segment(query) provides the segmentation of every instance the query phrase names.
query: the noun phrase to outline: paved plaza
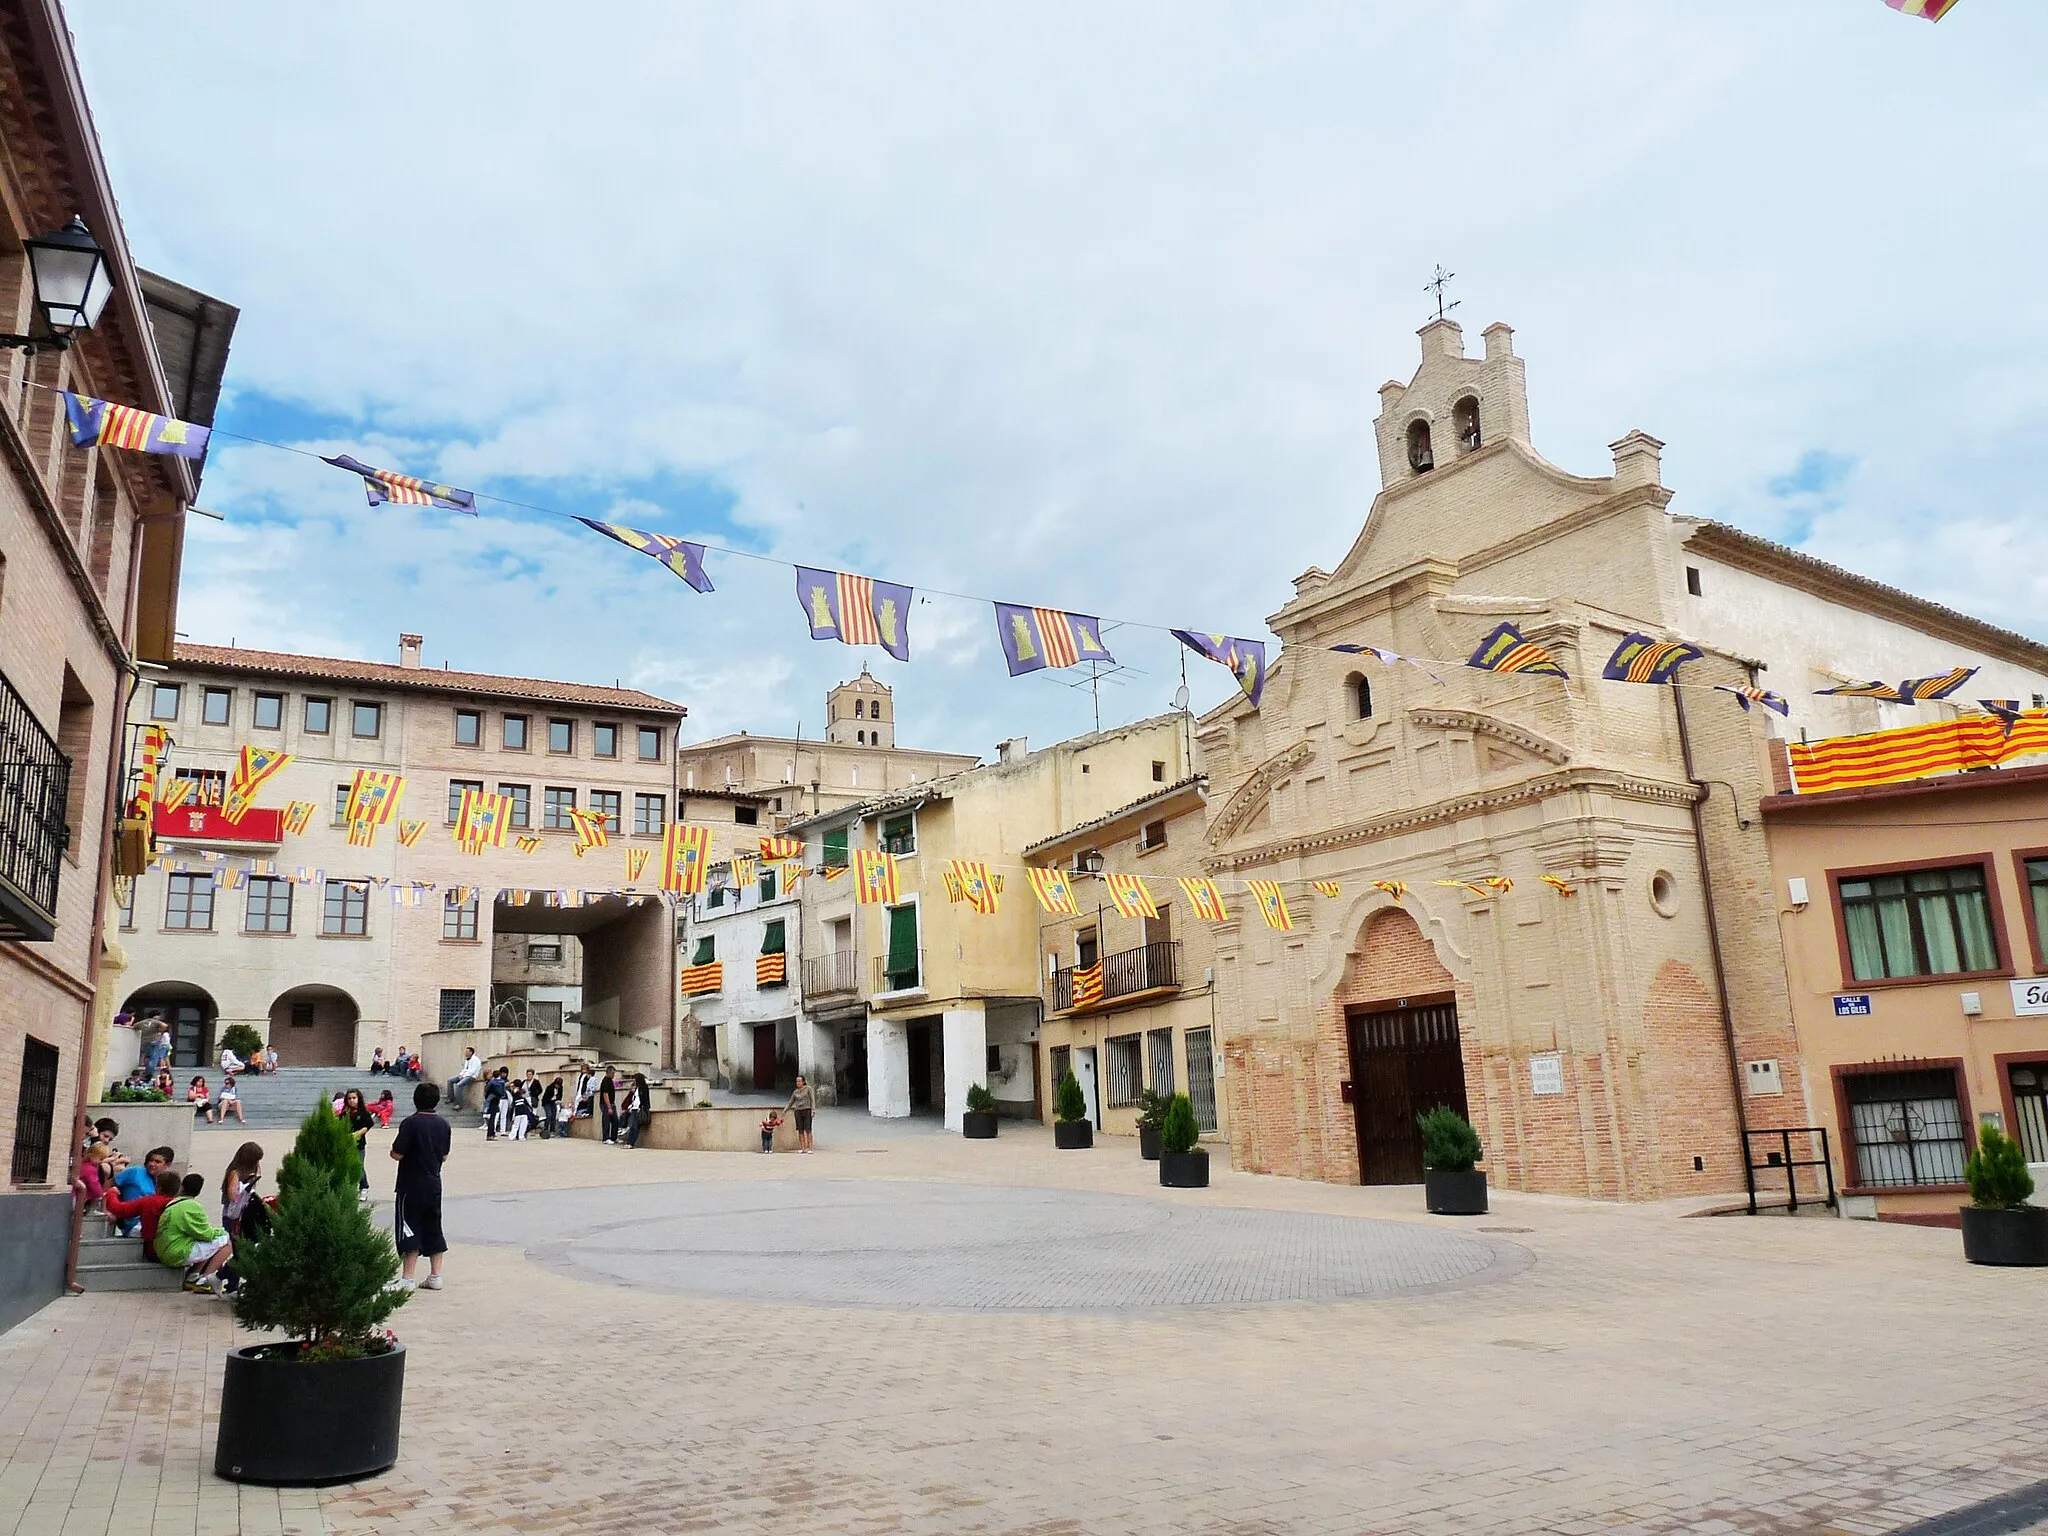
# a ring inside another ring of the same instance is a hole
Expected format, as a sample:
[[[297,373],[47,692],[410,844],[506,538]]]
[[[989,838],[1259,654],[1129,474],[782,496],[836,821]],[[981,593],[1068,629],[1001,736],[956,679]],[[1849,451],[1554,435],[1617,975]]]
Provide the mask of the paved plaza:
[[[1357,1190],[1217,1171],[1209,1191],[1161,1191],[1128,1141],[1060,1154],[1038,1128],[1008,1127],[994,1144],[826,1113],[815,1157],[628,1152],[586,1143],[489,1144],[465,1132],[449,1165],[450,1289],[418,1295],[393,1321],[409,1347],[403,1458],[384,1479],[330,1490],[240,1490],[209,1475],[220,1353],[237,1340],[227,1306],[182,1294],[99,1295],[59,1302],[0,1340],[0,1533],[601,1531],[1139,1533],[1444,1532],[1876,1532],[1904,1530],[2048,1477],[2048,1403],[2034,1346],[2048,1293],[2041,1274],[1964,1266],[1954,1232],[1815,1219],[1714,1217],[1506,1194],[1479,1220],[1431,1221],[1415,1189]],[[242,1133],[201,1132],[194,1159],[211,1180]],[[2028,1528],[1982,1514],[1954,1532]],[[275,1161],[289,1133],[261,1131]]]

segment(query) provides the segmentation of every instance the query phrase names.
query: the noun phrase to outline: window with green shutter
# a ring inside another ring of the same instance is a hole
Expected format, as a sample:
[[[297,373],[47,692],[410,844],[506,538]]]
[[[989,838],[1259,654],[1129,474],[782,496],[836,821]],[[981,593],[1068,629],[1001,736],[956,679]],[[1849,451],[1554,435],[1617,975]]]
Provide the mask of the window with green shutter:
[[[914,903],[888,908],[889,929],[885,971],[889,990],[905,990],[918,986],[920,977],[918,941],[918,911]]]
[[[848,864],[848,829],[843,827],[825,832],[823,836],[823,861],[826,868],[845,868]]]
[[[773,869],[763,871],[759,878],[759,899],[763,902],[776,900],[777,890],[777,876]]]
[[[786,953],[785,924],[783,920],[775,920],[765,925],[761,953],[765,955]]]
[[[691,965],[702,965],[711,963],[715,958],[715,935],[703,935],[698,938],[696,950]]]
[[[882,824],[882,850],[899,855],[908,855],[916,853],[915,826],[914,812],[886,818]]]

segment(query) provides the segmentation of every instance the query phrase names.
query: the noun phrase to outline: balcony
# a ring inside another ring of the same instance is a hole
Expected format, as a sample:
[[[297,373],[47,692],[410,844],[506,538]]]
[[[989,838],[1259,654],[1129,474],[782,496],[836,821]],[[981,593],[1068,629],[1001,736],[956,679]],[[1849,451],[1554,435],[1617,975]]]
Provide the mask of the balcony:
[[[4,675],[0,673],[0,938],[40,942],[55,937],[60,858],[68,840],[66,810],[71,764]]]
[[[837,993],[852,993],[857,990],[858,976],[857,957],[851,949],[803,957],[802,965],[803,992],[807,999],[822,997]]]
[[[1101,1000],[1084,1005],[1088,1011],[1139,995],[1173,991],[1180,986],[1180,941],[1166,940],[1105,956],[1099,961],[1104,975]],[[1074,967],[1057,970],[1053,975],[1051,1009],[1055,1012],[1074,1011]]]
[[[924,958],[922,949],[918,949],[909,958],[907,964],[900,963],[892,967],[889,956],[874,956],[873,969],[873,995],[880,995],[920,990],[924,984]]]

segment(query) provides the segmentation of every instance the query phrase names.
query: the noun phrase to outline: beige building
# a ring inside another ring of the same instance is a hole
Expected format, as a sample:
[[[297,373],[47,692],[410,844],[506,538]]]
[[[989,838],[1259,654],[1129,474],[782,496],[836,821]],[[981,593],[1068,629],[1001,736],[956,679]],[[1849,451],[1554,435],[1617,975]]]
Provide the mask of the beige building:
[[[1057,1083],[1073,1070],[1095,1127],[1110,1134],[1135,1134],[1139,1092],[1187,1093],[1204,1135],[1227,1130],[1224,1101],[1217,1091],[1223,1055],[1215,981],[1213,928],[1192,914],[1177,879],[1200,875],[1206,819],[1204,781],[1197,776],[1160,789],[1116,810],[1025,848],[1028,863],[1068,871],[1079,914],[1039,916],[1045,1015],[1038,1046],[1033,1117],[1051,1123]],[[1158,910],[1158,917],[1124,916],[1113,903],[1104,876],[1137,875]],[[1093,968],[1102,972],[1099,1000],[1075,982]]]
[[[1729,528],[1672,514],[1654,439],[1635,431],[1615,442],[1610,473],[1578,476],[1546,461],[1532,443],[1523,369],[1505,325],[1486,328],[1483,357],[1466,357],[1456,323],[1428,324],[1414,377],[1383,386],[1376,430],[1383,486],[1335,572],[1309,569],[1269,624],[1285,643],[1258,710],[1239,698],[1203,718],[1199,739],[1211,783],[1206,865],[1231,885],[1249,876],[1281,881],[1298,920],[1294,932],[1268,931],[1240,900],[1216,934],[1233,1160],[1240,1167],[1337,1181],[1412,1182],[1421,1175],[1415,1113],[1441,1102],[1466,1110],[1480,1130],[1491,1180],[1512,1188],[1635,1199],[1742,1188],[1745,1129],[1816,1125],[1826,1088],[1802,1072],[1759,802],[1770,791],[1770,733],[1866,729],[1888,722],[1892,707],[1812,695],[1835,679],[1933,675],[1977,665],[1971,693],[2025,698],[2048,689],[2048,652],[2031,641]],[[1679,688],[1601,680],[1603,665],[1631,631],[1702,646]],[[1504,622],[1558,657],[1572,680],[1479,671],[1460,664]],[[1774,688],[1792,703],[1790,724],[1700,684]],[[1389,664],[1339,645],[1379,647],[1426,662]],[[1309,880],[1337,882],[1340,899],[1310,898]],[[1398,898],[1371,882],[1406,882]]]
[[[906,789],[973,767],[979,760],[973,755],[899,748],[895,742],[896,708],[892,689],[863,672],[828,692],[824,740],[754,735],[745,731],[683,746],[678,757],[678,780],[685,791],[733,790],[758,796],[768,815],[779,824]]]
[[[193,783],[186,804],[157,813],[158,864],[136,882],[117,919],[129,965],[119,990],[129,1012],[158,1011],[170,1022],[179,1066],[211,1060],[220,1027],[247,1022],[276,1047],[286,1065],[367,1063],[374,1049],[416,1048],[435,1067],[457,1030],[486,1056],[532,1041],[533,1017],[496,1008],[531,985],[532,944],[575,945],[576,1039],[610,1058],[665,1061],[674,1024],[673,937],[657,883],[662,835],[677,806],[673,753],[682,707],[634,690],[427,667],[419,635],[402,635],[397,665],[182,644],[168,669],[152,674],[134,698],[134,719],[170,730],[169,778]],[[406,788],[397,815],[368,848],[350,847],[343,810],[357,768],[402,772]],[[248,743],[293,754],[238,826],[212,806]],[[506,846],[468,855],[452,836],[464,788],[511,796],[514,809]],[[571,808],[604,817],[610,845],[576,857]],[[302,834],[289,831],[282,810],[295,800],[315,807]],[[734,799],[712,796],[720,836],[734,834]]]
[[[803,1009],[811,1032],[801,1039],[810,1072],[881,1117],[938,1114],[959,1130],[968,1086],[984,1083],[1009,1113],[1022,1116],[1044,1101],[1037,1036],[1043,1011],[1038,908],[1023,874],[1025,848],[1069,827],[1094,821],[1156,789],[1192,777],[1189,721],[1171,713],[1029,752],[1021,739],[1003,744],[998,762],[801,821],[790,830],[806,839],[810,867],[842,870],[859,850],[889,851],[899,858],[899,892],[892,903],[857,903],[853,875],[807,877],[802,899]],[[950,860],[983,860],[1005,881],[994,916],[949,899],[943,874]]]
[[[1763,801],[1794,1016],[1814,1122],[1825,1128],[1845,1214],[1951,1224],[1968,1198],[1962,1170],[1982,1125],[1994,1125],[2021,1141],[2039,1184],[2048,1189],[2048,767],[2034,765],[1819,793],[1772,795]]]

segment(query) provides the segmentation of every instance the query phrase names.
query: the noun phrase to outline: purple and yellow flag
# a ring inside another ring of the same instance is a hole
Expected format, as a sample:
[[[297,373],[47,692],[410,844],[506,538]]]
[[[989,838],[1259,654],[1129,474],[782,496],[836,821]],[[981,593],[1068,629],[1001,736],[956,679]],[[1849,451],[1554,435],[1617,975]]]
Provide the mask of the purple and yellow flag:
[[[475,496],[473,492],[366,465],[346,454],[323,458],[323,462],[360,476],[370,505],[374,507],[386,503],[425,506],[476,515]]]
[[[1774,692],[1753,686],[1716,684],[1712,685],[1715,690],[1729,693],[1734,696],[1742,709],[1747,712],[1755,705],[1760,705],[1783,716],[1789,716],[1789,702]]]
[[[1568,679],[1568,674],[1552,653],[1542,646],[1526,639],[1512,623],[1502,622],[1482,640],[1465,664],[1469,667],[1499,673],[1519,673]]]
[[[1000,642],[1011,677],[1047,668],[1066,668],[1085,662],[1114,663],[1114,658],[1100,642],[1100,621],[1096,617],[1067,611],[996,602],[995,607]]]
[[[1979,699],[1978,704],[2000,723],[2003,738],[2009,739],[2013,729],[2024,719],[2020,700]]]
[[[896,659],[907,661],[909,653],[907,620],[914,589],[874,578],[798,566],[797,571],[797,595],[813,639],[838,640],[850,645],[877,644]]]
[[[195,459],[204,458],[210,433],[208,428],[169,417],[72,393],[64,392],[65,409],[74,447],[100,446]]]
[[[1622,639],[1603,670],[1603,679],[1634,683],[1669,684],[1684,663],[1700,658],[1703,653],[1695,646],[1682,642],[1654,640],[1645,634],[1631,633]]]
[[[710,593],[715,589],[704,569],[705,545],[688,542],[663,534],[639,530],[622,525],[580,517],[576,519],[590,528],[655,559],[700,593]]]
[[[1828,688],[1815,691],[1817,696],[1839,696],[1868,698],[1885,702],[1903,702],[1898,689],[1886,682],[1874,681],[1850,681]]]
[[[1904,680],[1898,687],[1899,701],[1914,704],[1945,699],[1962,687],[1979,669],[1974,667],[1967,668],[1957,667],[1941,675]]]
[[[1259,707],[1266,678],[1266,650],[1263,641],[1217,634],[1176,629],[1170,632],[1183,644],[1205,658],[1232,671],[1252,707]]]

